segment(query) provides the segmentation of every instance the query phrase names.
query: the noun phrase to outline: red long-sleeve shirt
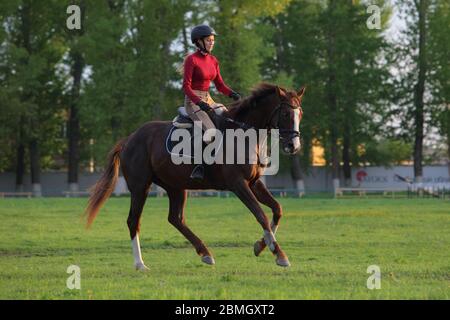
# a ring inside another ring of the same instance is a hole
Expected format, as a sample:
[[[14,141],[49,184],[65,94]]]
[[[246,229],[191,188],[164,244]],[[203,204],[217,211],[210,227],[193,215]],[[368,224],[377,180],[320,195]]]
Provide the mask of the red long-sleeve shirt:
[[[184,70],[183,89],[185,93],[193,103],[196,104],[202,100],[192,91],[194,90],[209,91],[210,82],[213,81],[218,91],[225,95],[230,95],[232,91],[224,82],[220,73],[219,63],[216,57],[210,54],[203,55],[199,50],[186,58],[184,65]]]

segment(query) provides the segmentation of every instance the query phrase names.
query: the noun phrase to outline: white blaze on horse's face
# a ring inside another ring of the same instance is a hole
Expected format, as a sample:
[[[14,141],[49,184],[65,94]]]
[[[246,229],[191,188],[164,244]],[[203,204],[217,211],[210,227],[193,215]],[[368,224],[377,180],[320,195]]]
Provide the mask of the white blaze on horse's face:
[[[294,121],[293,130],[299,132],[300,118],[300,109],[294,109]],[[301,145],[300,142],[300,138],[299,136],[295,136],[292,140],[292,141],[294,148],[294,152],[299,150]]]

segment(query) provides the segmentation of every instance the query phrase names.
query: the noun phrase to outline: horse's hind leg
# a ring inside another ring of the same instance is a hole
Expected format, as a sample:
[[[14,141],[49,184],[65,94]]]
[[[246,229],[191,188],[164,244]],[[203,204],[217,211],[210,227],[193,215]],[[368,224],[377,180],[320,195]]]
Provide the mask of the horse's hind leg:
[[[140,190],[133,190],[131,193],[131,204],[128,218],[127,223],[129,229],[130,235],[132,242],[133,253],[134,259],[134,263],[136,270],[144,271],[149,269],[145,265],[142,258],[139,238],[140,224],[140,219],[142,212],[148,193],[148,188]]]
[[[215,264],[214,258],[205,245],[187,226],[185,223],[184,213],[184,209],[186,201],[186,190],[177,190],[167,189],[168,196],[170,200],[168,221],[188,239],[195,248],[197,253],[201,256],[201,261],[210,265]]]
[[[250,186],[252,191],[256,197],[259,202],[271,208],[273,215],[271,226],[271,230],[275,236],[279,223],[282,216],[282,208],[281,206],[272,195],[261,180],[257,180],[254,184]],[[266,247],[266,246],[263,236],[261,239],[255,242],[254,247],[254,253],[257,257]]]

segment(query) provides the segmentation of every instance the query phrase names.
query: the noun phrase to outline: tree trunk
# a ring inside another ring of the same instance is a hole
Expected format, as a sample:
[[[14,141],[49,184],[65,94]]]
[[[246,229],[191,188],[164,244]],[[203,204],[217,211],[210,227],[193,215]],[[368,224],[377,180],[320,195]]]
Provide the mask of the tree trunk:
[[[112,133],[112,142],[115,143],[119,140],[120,134],[120,121],[118,117],[113,115],[110,121]]]
[[[20,192],[24,191],[25,158],[25,116],[22,111],[20,118],[19,129],[19,135],[17,151],[16,180],[16,191]],[[17,45],[24,47],[30,56],[32,51],[30,43],[30,11],[28,3],[24,1],[24,3],[21,7],[20,12],[21,24],[20,28],[21,32],[21,42],[19,36]],[[21,100],[25,101],[28,97],[24,94],[22,94]],[[23,62],[24,64],[28,64],[28,56]]]
[[[349,120],[347,118],[345,121],[344,127],[343,148],[342,153],[343,151],[343,166],[344,182],[345,186],[350,186],[351,184],[351,167],[350,160],[351,162],[350,156],[351,136]]]
[[[330,22],[328,28],[328,45],[327,49],[328,67],[328,80],[327,87],[328,105],[330,113],[330,135],[331,151],[332,173],[333,184],[334,192],[339,186],[339,166],[338,147],[337,143],[338,141],[337,104],[336,87],[335,85],[336,81],[335,68],[335,31],[333,28],[333,23]],[[329,0],[329,9],[330,13],[334,12],[336,5],[336,0]]]
[[[447,136],[447,149],[448,157],[447,161],[448,171],[449,177],[450,175],[450,136]]]
[[[70,191],[79,191],[79,186],[78,181],[80,150],[80,139],[79,108],[79,101],[81,86],[82,75],[85,67],[85,62],[82,53],[76,49],[72,48],[70,53],[72,62],[71,71],[71,75],[73,80],[73,84],[71,94],[70,110],[68,128],[68,182]],[[79,4],[81,11],[82,20],[84,20],[86,9],[86,5],[85,1],[81,0]],[[84,28],[81,29],[74,34],[73,41],[78,42],[78,40],[84,33]],[[115,4],[109,0],[107,4],[111,7]]]
[[[450,104],[448,104],[447,107],[447,109],[444,114],[444,118],[446,131],[447,148],[448,160],[447,158],[448,168],[448,173],[450,177]]]
[[[72,97],[70,108],[69,124],[68,129],[68,148],[69,146],[68,155],[68,175],[69,191],[78,191],[79,152],[80,134],[79,116],[78,113],[79,105],[78,107],[80,93],[81,79],[84,67],[84,60],[80,52],[74,52],[72,55],[72,71],[71,71],[73,80]]]
[[[38,137],[38,133],[36,129],[36,122],[39,120],[35,118],[31,118],[28,122],[32,124],[26,127],[30,133],[31,139],[27,139],[30,159],[30,170],[33,196],[39,197],[43,194],[41,193],[40,174],[40,158]],[[27,51],[27,55],[23,62],[25,66],[29,65],[29,60],[33,53],[33,49],[31,43],[31,13],[30,2],[25,1],[20,9],[21,13],[21,23],[20,28],[22,39],[22,47]],[[24,145],[25,136],[24,132],[25,128],[24,124],[26,115],[22,115],[20,122],[20,139],[18,153],[18,172],[17,177],[18,182],[23,184],[24,162]],[[21,98],[25,102],[31,102],[33,94],[28,90],[25,90]]]
[[[16,192],[23,192],[24,190],[24,181],[23,183],[25,168],[24,159],[25,151],[25,147],[22,141],[19,141],[19,144],[17,148],[16,170],[16,186],[15,188]]]
[[[424,94],[427,68],[426,45],[427,34],[426,33],[426,12],[428,8],[428,0],[419,0],[419,36],[418,71],[418,79],[414,93],[415,115],[415,132],[414,155],[414,174],[416,182],[422,182],[423,170],[422,164],[423,158],[424,119]]]
[[[42,195],[41,189],[40,174],[40,156],[38,138],[34,138],[30,141],[29,145],[30,155],[30,166],[31,180],[33,195],[37,197],[43,196]]]
[[[337,120],[337,103],[335,94],[329,91],[328,97],[329,101],[330,113],[331,120],[330,127],[331,156],[332,168],[332,173],[333,185],[334,189],[339,188],[339,167],[338,142],[338,130],[336,122]],[[332,74],[329,80],[330,82],[334,81]]]
[[[343,107],[344,114],[343,121],[343,141],[342,158],[343,164],[344,186],[351,186],[352,179],[351,174],[351,155],[352,133],[352,116],[356,111],[354,107],[354,90],[353,77],[355,66],[354,52],[353,52],[351,47],[347,43],[346,50],[348,67],[347,71],[348,75],[346,78],[346,92],[344,100],[345,100]],[[351,22],[352,21],[353,15],[353,6],[355,5],[354,0],[347,0],[347,13]],[[349,23],[352,25],[352,22]]]
[[[290,156],[291,160],[291,175],[293,179],[294,183],[294,186],[297,191],[297,196],[302,197],[305,193],[305,189],[303,175],[301,168],[301,166],[300,159],[298,155],[292,155],[294,156]]]

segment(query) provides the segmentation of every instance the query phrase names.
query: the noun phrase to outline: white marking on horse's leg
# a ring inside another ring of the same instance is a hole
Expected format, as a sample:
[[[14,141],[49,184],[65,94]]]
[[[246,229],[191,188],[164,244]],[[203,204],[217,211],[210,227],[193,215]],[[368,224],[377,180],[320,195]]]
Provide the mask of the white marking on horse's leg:
[[[271,229],[273,234],[275,235],[277,231],[278,227],[278,225],[275,225],[274,221],[272,219],[271,225]]]
[[[264,239],[265,243],[273,253],[274,249],[275,251],[275,244],[274,244],[276,241],[275,237],[272,231],[265,230],[264,233]]]
[[[137,232],[136,234],[132,241],[132,245],[134,260],[135,268],[138,270],[146,270],[148,269],[145,265],[142,259],[140,244],[139,238],[139,234]]]
[[[259,240],[255,243],[254,248],[255,255],[259,255],[259,254],[264,248],[261,249],[259,244],[260,242],[260,240]],[[272,219],[271,224],[271,230],[274,237],[276,233],[278,228],[278,225],[275,225],[274,221]],[[266,235],[266,231],[264,231],[263,237],[264,241],[266,244],[267,246]]]
[[[263,244],[261,244],[261,240],[257,240],[254,245],[254,252],[255,256],[259,256],[259,255],[264,249],[265,248]],[[272,219],[271,224],[271,228],[273,236],[274,241],[276,241],[274,236],[275,236],[276,233],[278,228],[278,225],[275,225],[274,221]],[[272,252],[274,250],[274,246],[270,247],[268,244],[268,240],[266,240],[266,231],[264,231],[263,238],[264,243],[268,246]]]

